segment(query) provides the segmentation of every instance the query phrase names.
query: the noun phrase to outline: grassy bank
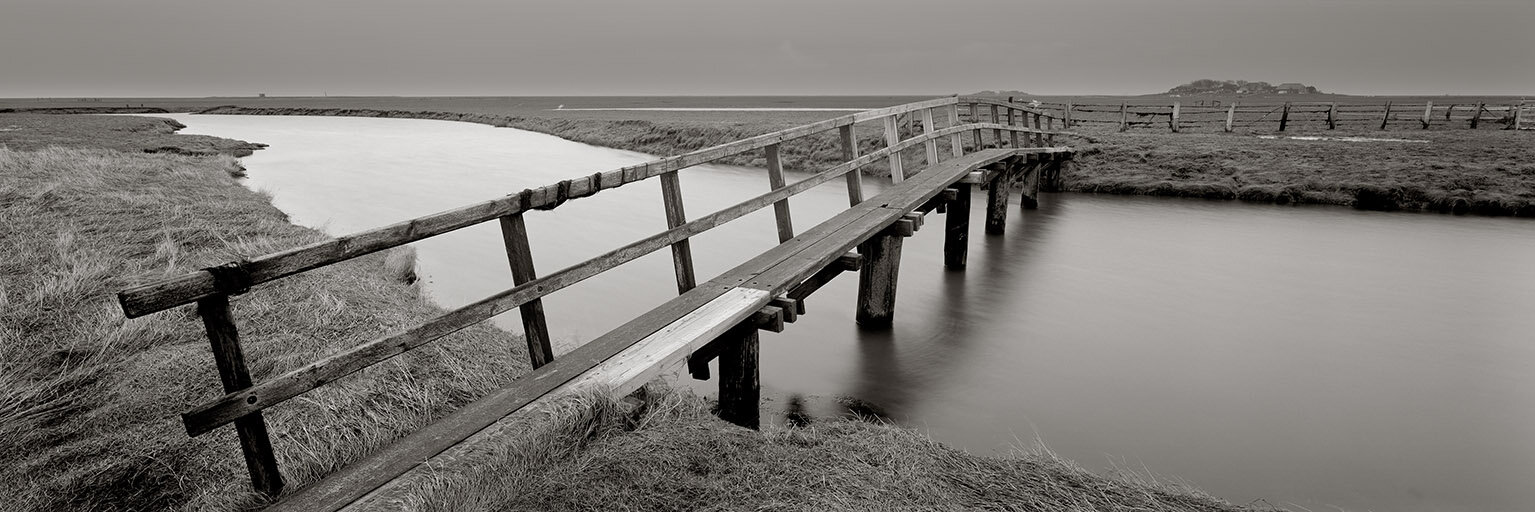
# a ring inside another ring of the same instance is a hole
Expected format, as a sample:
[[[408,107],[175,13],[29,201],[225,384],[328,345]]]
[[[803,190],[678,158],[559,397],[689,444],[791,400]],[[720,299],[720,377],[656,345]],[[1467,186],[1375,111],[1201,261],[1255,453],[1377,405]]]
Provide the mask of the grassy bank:
[[[1079,145],[1080,153],[1063,176],[1063,189],[1078,192],[1193,197],[1284,204],[1306,203],[1344,205],[1363,209],[1419,211],[1535,217],[1535,143],[1529,133],[1493,130],[1446,130],[1413,132],[1318,132],[1294,134],[1299,136],[1401,138],[1420,142],[1360,142],[1259,137],[1249,134],[1185,134],[1092,133],[1093,143]]]
[[[0,434],[0,485],[8,489],[6,510],[198,510],[239,508],[254,502],[232,428],[189,439],[181,428],[178,413],[221,394],[202,326],[190,306],[134,320],[124,320],[112,294],[129,286],[246,256],[266,253],[319,240],[320,233],[291,225],[265,198],[238,185],[232,175],[240,171],[232,157],[131,153],[105,149],[49,148],[31,151],[0,150],[0,215],[7,220],[0,247]],[[416,428],[525,371],[523,348],[513,337],[484,327],[461,332],[443,345],[416,351],[266,412],[279,462],[291,484],[303,485]],[[261,380],[438,313],[407,281],[400,255],[379,254],[292,278],[236,298],[233,304],[254,377]]]
[[[0,478],[7,510],[228,510],[255,505],[232,429],[187,439],[178,413],[221,394],[200,323],[190,306],[126,321],[112,299],[116,290],[222,262],[314,242],[322,234],[288,224],[266,197],[239,186],[237,161],[227,155],[187,155],[85,147],[117,135],[88,117],[70,116],[50,119],[78,137],[44,149],[0,149],[0,209],[8,223],[0,245]],[[1099,477],[1042,453],[982,458],[938,445],[911,430],[840,419],[760,433],[739,429],[714,419],[700,398],[670,392],[649,393],[638,408],[595,397],[575,397],[560,404],[558,427],[529,436],[496,467],[444,479],[417,496],[432,509],[578,509],[622,507],[641,510],[773,508],[1019,508],[1095,510],[1233,510],[1237,508],[1189,491]],[[473,328],[265,411],[278,459],[291,489],[313,481],[525,372],[525,354],[519,339],[488,328]],[[439,314],[411,283],[409,255],[397,252],[370,256],[267,284],[233,300],[253,377],[261,381],[346,347]]]
[[[1529,133],[1497,130],[1371,131],[1290,131],[1285,138],[1261,138],[1256,133],[1117,133],[1083,128],[1085,137],[1059,137],[1057,141],[1080,149],[1074,162],[1063,173],[1062,190],[1075,192],[1192,197],[1283,204],[1331,204],[1367,209],[1535,217],[1535,146]],[[219,107],[208,113],[271,115],[330,115],[438,119],[470,122],[535,131],[585,143],[662,155],[675,155],[809,122],[805,116],[760,116],[739,112],[744,122],[703,122],[670,113],[625,112],[638,119],[617,120],[402,110]],[[840,162],[841,151],[833,133],[784,144],[785,165],[792,170],[814,171]],[[878,126],[861,124],[860,151],[866,153],[883,147]],[[1361,142],[1291,139],[1295,136],[1403,138],[1424,142]],[[724,163],[762,165],[761,156],[743,155]],[[879,163],[865,169],[869,174],[888,175],[888,168]],[[907,161],[919,161],[921,149],[908,150]]]

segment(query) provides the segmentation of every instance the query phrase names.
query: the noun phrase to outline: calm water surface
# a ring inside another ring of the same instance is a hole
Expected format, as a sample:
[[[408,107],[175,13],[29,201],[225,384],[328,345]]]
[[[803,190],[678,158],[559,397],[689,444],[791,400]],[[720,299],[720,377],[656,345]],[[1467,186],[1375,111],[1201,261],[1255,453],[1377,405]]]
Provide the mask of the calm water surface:
[[[988,237],[973,229],[969,271],[945,272],[941,262],[941,218],[906,243],[895,329],[861,332],[852,320],[856,278],[847,274],[808,300],[809,314],[781,334],[764,333],[762,352],[766,407],[778,413],[797,395],[815,416],[844,413],[849,400],[975,453],[1004,452],[1042,440],[1051,450],[1093,469],[1125,468],[1179,478],[1239,504],[1255,500],[1316,510],[1527,510],[1535,500],[1535,306],[1535,224],[1525,220],[1361,212],[1335,207],[1273,207],[1224,202],[1053,194],[1034,212],[1013,211],[1006,237]],[[394,119],[172,115],[190,127],[184,130],[272,144],[245,160],[251,187],[268,191],[294,221],[340,235],[648,159],[647,155],[588,146],[534,133],[462,123]],[[542,272],[553,271],[665,228],[658,184],[647,181],[527,216],[535,262]],[[545,299],[558,352],[590,339],[675,295],[668,251],[664,250]],[[465,304],[511,285],[497,226],[492,223],[416,244],[429,292],[445,306]],[[701,278],[717,274],[776,243],[770,208],[693,241]],[[683,173],[687,210],[694,218],[769,189],[759,169],[712,166]],[[839,181],[790,200],[800,230],[826,219],[846,203]],[[497,323],[518,330],[514,312]]]

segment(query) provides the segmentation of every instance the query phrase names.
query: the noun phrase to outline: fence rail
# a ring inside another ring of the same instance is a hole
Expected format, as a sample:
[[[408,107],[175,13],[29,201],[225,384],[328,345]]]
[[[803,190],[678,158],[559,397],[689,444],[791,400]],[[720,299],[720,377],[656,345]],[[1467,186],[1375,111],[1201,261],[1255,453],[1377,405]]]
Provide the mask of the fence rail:
[[[860,168],[887,161],[895,184],[918,174],[906,172],[906,161],[921,158],[926,168],[964,156],[966,134],[972,153],[989,148],[1046,148],[1058,136],[1072,133],[1054,130],[1056,119],[1067,127],[1069,120],[1033,106],[984,98],[948,97],[852,114],[614,170],[566,180],[502,197],[288,250],[196,271],[119,292],[119,302],[126,316],[135,318],[194,302],[203,318],[225,394],[182,414],[187,434],[196,437],[233,422],[256,490],[274,497],[284,488],[261,412],[319,387],[507,311],[520,308],[534,373],[555,360],[540,299],[571,285],[661,249],[671,247],[679,295],[696,288],[689,238],[772,205],[781,244],[795,238],[788,198],[839,178],[846,181],[850,206],[864,203]],[[515,286],[404,330],[372,340],[264,381],[254,382],[247,367],[229,300],[265,283],[492,220],[500,223]],[[660,177],[668,229],[566,268],[539,277],[534,268],[523,215],[530,210],[553,210],[566,202],[653,177]],[[683,210],[680,170],[759,150],[766,158],[770,191],[727,208],[688,220]],[[842,147],[842,162],[793,183],[785,182],[779,152],[780,144],[836,130]],[[884,146],[860,156],[856,126],[865,122],[881,124]],[[780,310],[797,307],[792,294],[773,300]],[[575,370],[561,364],[556,372],[586,371],[618,349]],[[1000,157],[970,162],[979,166]],[[806,276],[786,276],[796,284]],[[948,152],[938,149],[947,140]]]
[[[1522,101],[1501,105],[1482,103],[1436,104],[1430,101],[1421,103],[1375,103],[1297,102],[1250,104],[1236,101],[1225,105],[1182,105],[1180,101],[1164,105],[1085,103],[1038,103],[1036,109],[1051,117],[1065,121],[1064,129],[1084,125],[1114,128],[1123,131],[1140,127],[1164,127],[1173,132],[1185,131],[1188,127],[1206,127],[1231,132],[1238,128],[1285,130],[1297,127],[1334,129],[1343,128],[1386,130],[1391,129],[1481,129],[1496,127],[1512,130],[1531,129],[1530,116],[1535,113],[1535,102]]]

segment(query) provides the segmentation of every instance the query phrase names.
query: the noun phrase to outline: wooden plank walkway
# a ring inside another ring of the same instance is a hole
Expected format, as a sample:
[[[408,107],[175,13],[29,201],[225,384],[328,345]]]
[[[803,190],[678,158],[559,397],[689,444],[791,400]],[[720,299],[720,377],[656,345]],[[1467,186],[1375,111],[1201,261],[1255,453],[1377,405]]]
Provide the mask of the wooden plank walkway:
[[[387,510],[406,502],[406,494],[445,467],[472,467],[495,455],[493,446],[536,426],[537,411],[553,398],[590,389],[606,389],[618,396],[626,395],[659,374],[682,368],[689,353],[720,335],[790,289],[896,222],[975,170],[1019,154],[1022,150],[990,149],[940,163],[687,292],[538,369],[510,385],[280,501],[269,510]],[[411,470],[422,467],[432,469],[411,474]]]

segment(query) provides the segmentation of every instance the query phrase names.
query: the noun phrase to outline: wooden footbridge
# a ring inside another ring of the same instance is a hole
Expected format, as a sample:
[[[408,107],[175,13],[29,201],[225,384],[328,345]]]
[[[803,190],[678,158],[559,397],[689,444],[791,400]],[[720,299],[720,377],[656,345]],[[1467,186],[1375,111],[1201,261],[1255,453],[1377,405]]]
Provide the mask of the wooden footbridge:
[[[758,425],[758,330],[780,331],[805,312],[803,300],[844,271],[858,271],[857,322],[868,328],[889,327],[894,313],[902,240],[922,227],[925,214],[945,211],[945,266],[958,270],[965,267],[973,186],[987,189],[985,232],[999,235],[1004,229],[1010,191],[1021,187],[1023,208],[1035,207],[1040,187],[1050,188],[1072,150],[1054,145],[1054,117],[1026,105],[984,98],[948,97],[857,113],[559,183],[303,247],[209,268],[119,293],[120,305],[130,319],[194,302],[207,331],[225,395],[183,413],[186,432],[195,437],[232,422],[256,490],[278,499],[271,510],[389,509],[401,506],[404,496],[444,466],[471,467],[494,451],[487,448],[527,431],[548,417],[535,411],[562,394],[595,389],[623,396],[664,372],[687,368],[696,378],[708,378],[710,360],[719,359],[720,415],[733,423],[754,428]],[[248,372],[228,299],[256,285],[491,220],[501,224],[515,286],[416,326],[372,340],[259,383]],[[510,384],[316,482],[286,494],[261,411],[511,309],[519,309],[534,370]],[[540,278],[534,271],[523,214],[659,176],[668,229]],[[553,353],[540,299],[575,283],[668,246],[672,253],[679,296],[558,358]],[[765,157],[770,191],[733,206],[689,220],[683,209],[680,170],[759,150]],[[775,213],[780,244],[705,282],[696,282],[689,238],[771,204]],[[794,183],[785,182],[780,144],[836,130],[843,161]],[[816,186],[840,179],[846,182],[850,208],[819,224],[796,233],[787,199]],[[865,199],[859,170],[879,161],[889,166],[893,186]],[[882,147],[861,156],[855,127],[862,123],[883,125]]]

